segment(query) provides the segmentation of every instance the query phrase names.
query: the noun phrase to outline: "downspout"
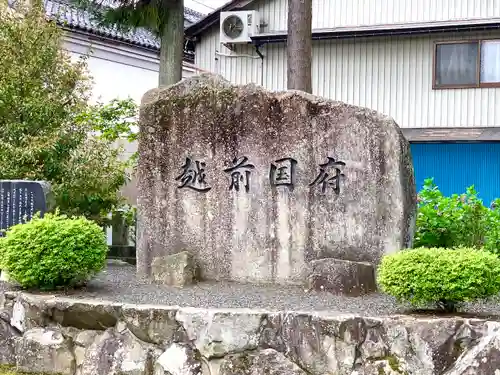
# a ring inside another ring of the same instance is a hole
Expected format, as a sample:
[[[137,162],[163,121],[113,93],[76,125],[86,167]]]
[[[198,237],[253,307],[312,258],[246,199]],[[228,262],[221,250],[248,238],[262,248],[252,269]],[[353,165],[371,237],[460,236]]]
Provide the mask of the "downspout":
[[[264,56],[260,50],[261,44],[254,43],[255,51],[260,58],[261,60],[261,80],[260,85],[263,86],[264,86],[264,64]]]

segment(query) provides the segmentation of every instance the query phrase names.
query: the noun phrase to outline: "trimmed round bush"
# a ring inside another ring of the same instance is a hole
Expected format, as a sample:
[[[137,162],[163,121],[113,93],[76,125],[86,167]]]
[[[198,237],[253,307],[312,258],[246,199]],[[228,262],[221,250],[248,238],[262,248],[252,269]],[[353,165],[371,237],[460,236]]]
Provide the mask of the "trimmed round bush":
[[[452,311],[456,309],[457,304],[496,295],[500,292],[500,258],[488,251],[461,247],[456,249],[434,248],[420,248],[404,250],[397,253],[384,256],[378,269],[377,281],[381,290],[385,293],[395,297],[399,302],[409,302],[414,305],[434,303],[441,309]]]
[[[10,277],[25,288],[53,289],[61,287],[71,287],[85,282],[101,270],[105,264],[108,249],[105,235],[101,227],[86,218],[69,218],[63,215],[47,213],[43,218],[35,217],[27,223],[13,226],[6,232],[6,236],[0,242],[1,268],[7,271]]]

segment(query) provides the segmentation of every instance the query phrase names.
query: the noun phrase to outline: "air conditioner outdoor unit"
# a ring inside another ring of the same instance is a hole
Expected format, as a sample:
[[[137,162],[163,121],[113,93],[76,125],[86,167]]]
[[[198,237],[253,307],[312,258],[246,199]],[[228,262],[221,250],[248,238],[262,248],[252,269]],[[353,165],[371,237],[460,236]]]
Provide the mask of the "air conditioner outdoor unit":
[[[249,11],[221,12],[220,19],[220,42],[227,44],[247,43],[251,42],[251,37],[259,33],[260,31],[260,20],[258,12],[253,10]]]

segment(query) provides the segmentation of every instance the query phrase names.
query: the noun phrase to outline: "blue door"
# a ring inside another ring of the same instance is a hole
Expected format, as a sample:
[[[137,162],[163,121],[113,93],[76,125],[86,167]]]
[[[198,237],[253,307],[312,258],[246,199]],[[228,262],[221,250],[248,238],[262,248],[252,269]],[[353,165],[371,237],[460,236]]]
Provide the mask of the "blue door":
[[[417,188],[417,192],[421,189],[426,178],[434,177],[434,181],[444,195],[459,194],[465,192],[466,188],[473,185],[485,205],[489,206],[492,200],[500,197],[500,143],[412,143],[411,147]]]

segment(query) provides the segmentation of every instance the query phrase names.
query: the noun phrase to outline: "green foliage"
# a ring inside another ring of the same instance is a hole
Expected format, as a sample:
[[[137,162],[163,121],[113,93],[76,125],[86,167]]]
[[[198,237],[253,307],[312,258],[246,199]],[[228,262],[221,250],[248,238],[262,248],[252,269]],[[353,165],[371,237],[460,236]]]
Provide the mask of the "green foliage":
[[[138,107],[134,100],[130,98],[125,100],[121,100],[115,99],[106,104],[100,103],[90,106],[84,111],[77,116],[77,121],[83,123],[90,123],[93,131],[97,133],[100,139],[106,142],[111,143],[119,142],[124,140],[131,142],[137,141],[138,135],[137,121]],[[137,159],[137,151],[130,158],[131,166],[134,166]]]
[[[0,167],[1,178],[17,178],[22,175],[26,178],[37,179],[54,176],[60,173],[59,160],[67,158],[71,151],[86,137],[85,130],[73,125],[60,126],[67,123],[86,105],[88,84],[85,74],[85,66],[83,60],[73,65],[69,57],[60,51],[59,47],[61,32],[54,23],[47,23],[41,10],[41,5],[37,4],[21,18],[10,16],[6,13],[0,14],[0,67],[0,147]]]
[[[422,304],[434,303],[444,310],[453,311],[458,303],[497,295],[500,291],[500,259],[495,255],[487,251],[462,247],[454,249],[434,248],[419,248],[401,251],[394,254],[386,255],[382,260],[378,270],[378,282],[382,291],[395,297],[400,301],[406,301],[415,305]]]
[[[26,373],[22,373],[15,371],[15,366],[4,365],[0,365],[0,375],[26,375]]]
[[[90,13],[98,24],[104,26],[112,26],[116,27],[120,30],[126,32],[134,28],[142,27],[146,28],[158,36],[160,36],[163,27],[168,14],[168,7],[164,0],[119,0],[115,2],[115,6],[110,6],[108,1],[98,0],[74,0],[72,1]]]
[[[57,207],[65,214],[78,216],[82,215],[101,224],[106,224],[108,214],[121,204],[123,200],[119,194],[119,189],[127,182],[126,164],[119,160],[120,149],[90,136],[76,149],[72,152],[70,158],[61,162],[64,173],[61,173],[62,181],[52,185]]]
[[[496,199],[496,200],[492,202],[491,208],[488,212],[488,221],[486,231],[486,238],[484,246],[485,249],[496,254],[496,255],[500,255],[500,199]]]
[[[414,247],[453,247],[458,246],[479,247],[483,245],[487,231],[489,219],[489,210],[483,205],[481,200],[477,198],[477,194],[473,186],[469,187],[465,194],[446,197],[437,188],[432,179],[426,179],[422,190],[419,194],[419,200],[414,241]]]
[[[0,13],[0,88],[0,179],[20,179],[43,180],[50,182],[54,191],[56,204],[64,214],[84,215],[103,224],[108,213],[123,202],[118,190],[127,182],[127,164],[119,158],[119,149],[113,145],[113,134],[126,132],[122,118],[135,111],[130,101],[114,101],[108,105],[89,106],[87,102],[89,97],[89,78],[86,72],[85,59],[74,63],[61,48],[62,31],[55,23],[47,22],[40,1],[35,1],[30,9],[16,16],[5,12]],[[95,137],[91,133],[96,130],[101,131],[103,137]]]
[[[115,99],[106,104],[100,103],[90,106],[83,112],[78,114],[77,119],[80,122],[92,124],[93,131],[99,132],[101,138],[110,142],[114,142],[121,139],[125,139],[132,142],[137,140],[138,132],[133,128],[137,125],[136,120],[138,109],[137,105],[131,98],[124,100]]]
[[[75,218],[69,218],[56,212],[55,214],[46,214],[43,218],[35,217],[28,223],[15,225],[7,230],[6,235],[0,242],[1,266],[8,272],[10,277],[26,288],[54,289],[59,287],[74,286],[85,282],[104,267],[108,249],[104,232],[97,224],[83,217]]]

